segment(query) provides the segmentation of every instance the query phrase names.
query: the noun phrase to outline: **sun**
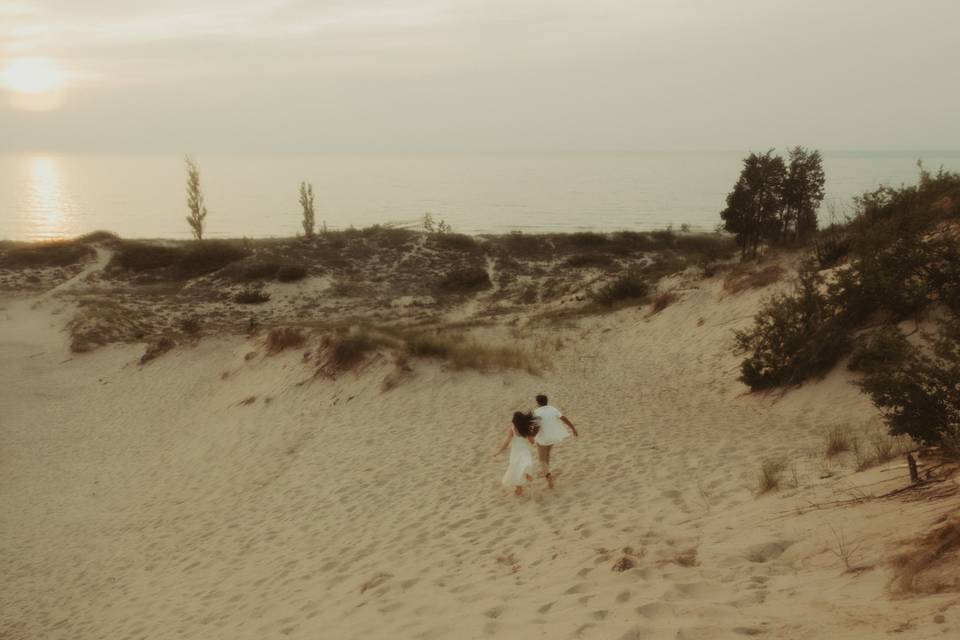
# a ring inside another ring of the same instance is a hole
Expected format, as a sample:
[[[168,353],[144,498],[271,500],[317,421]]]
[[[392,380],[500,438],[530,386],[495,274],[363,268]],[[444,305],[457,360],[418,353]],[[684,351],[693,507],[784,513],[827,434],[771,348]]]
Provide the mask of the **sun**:
[[[31,95],[54,93],[63,89],[65,85],[65,74],[54,61],[42,58],[23,58],[13,60],[6,64],[0,72],[0,86],[18,94]]]

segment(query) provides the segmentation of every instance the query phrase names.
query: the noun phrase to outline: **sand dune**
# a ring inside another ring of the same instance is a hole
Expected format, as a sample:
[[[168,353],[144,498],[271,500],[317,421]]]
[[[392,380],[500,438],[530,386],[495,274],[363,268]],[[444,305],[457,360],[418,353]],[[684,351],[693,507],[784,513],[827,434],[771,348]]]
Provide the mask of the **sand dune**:
[[[334,380],[314,378],[300,351],[266,355],[261,338],[206,338],[140,367],[142,347],[114,346],[72,357],[61,329],[70,311],[57,297],[5,302],[0,313],[0,599],[0,638],[705,638],[946,638],[960,632],[960,600],[955,593],[896,598],[889,589],[891,556],[955,505],[956,497],[938,501],[870,501],[854,506],[813,507],[852,496],[879,494],[906,483],[899,461],[861,473],[821,457],[822,433],[833,424],[869,424],[875,411],[841,372],[785,395],[748,395],[736,379],[737,358],[730,353],[730,331],[746,323],[764,292],[725,296],[718,282],[681,285],[683,300],[649,319],[644,308],[581,321],[575,328],[524,328],[524,342],[539,346],[545,374],[449,372],[441,364],[420,364],[402,385],[385,393],[380,384],[393,365],[384,356]],[[530,406],[534,393],[546,392],[575,422],[583,436],[554,452],[559,484],[554,493],[539,484],[518,500],[497,484],[507,461],[492,456],[512,410]],[[799,487],[757,497],[756,478],[761,459],[774,455],[794,461]],[[835,552],[844,543],[856,547],[850,572]]]

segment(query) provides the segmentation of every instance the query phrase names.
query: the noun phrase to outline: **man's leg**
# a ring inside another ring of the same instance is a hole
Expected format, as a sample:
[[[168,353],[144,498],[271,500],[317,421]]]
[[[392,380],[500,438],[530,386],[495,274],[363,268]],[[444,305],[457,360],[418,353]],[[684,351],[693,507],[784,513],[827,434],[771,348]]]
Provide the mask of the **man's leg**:
[[[538,454],[541,472],[547,480],[550,489],[554,489],[554,478],[550,469],[550,456],[552,445],[544,446],[538,444]]]

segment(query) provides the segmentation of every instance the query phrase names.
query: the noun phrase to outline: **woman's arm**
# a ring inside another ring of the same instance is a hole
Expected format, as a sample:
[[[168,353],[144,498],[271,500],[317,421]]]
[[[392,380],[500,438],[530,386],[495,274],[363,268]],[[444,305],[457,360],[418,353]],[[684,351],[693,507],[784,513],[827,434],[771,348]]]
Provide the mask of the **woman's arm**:
[[[511,427],[507,433],[506,437],[499,448],[494,455],[495,457],[499,455],[508,447],[513,436],[513,431]]]

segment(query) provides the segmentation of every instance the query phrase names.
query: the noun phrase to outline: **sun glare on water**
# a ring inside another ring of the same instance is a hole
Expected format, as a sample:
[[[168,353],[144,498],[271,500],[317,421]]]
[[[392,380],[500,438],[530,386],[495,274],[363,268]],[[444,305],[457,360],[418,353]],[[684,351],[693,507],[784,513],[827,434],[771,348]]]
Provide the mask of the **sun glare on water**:
[[[0,87],[9,92],[12,105],[18,108],[33,110],[46,110],[58,107],[62,101],[63,91],[66,84],[66,76],[62,69],[52,60],[41,58],[23,58],[10,61],[0,71]]]

